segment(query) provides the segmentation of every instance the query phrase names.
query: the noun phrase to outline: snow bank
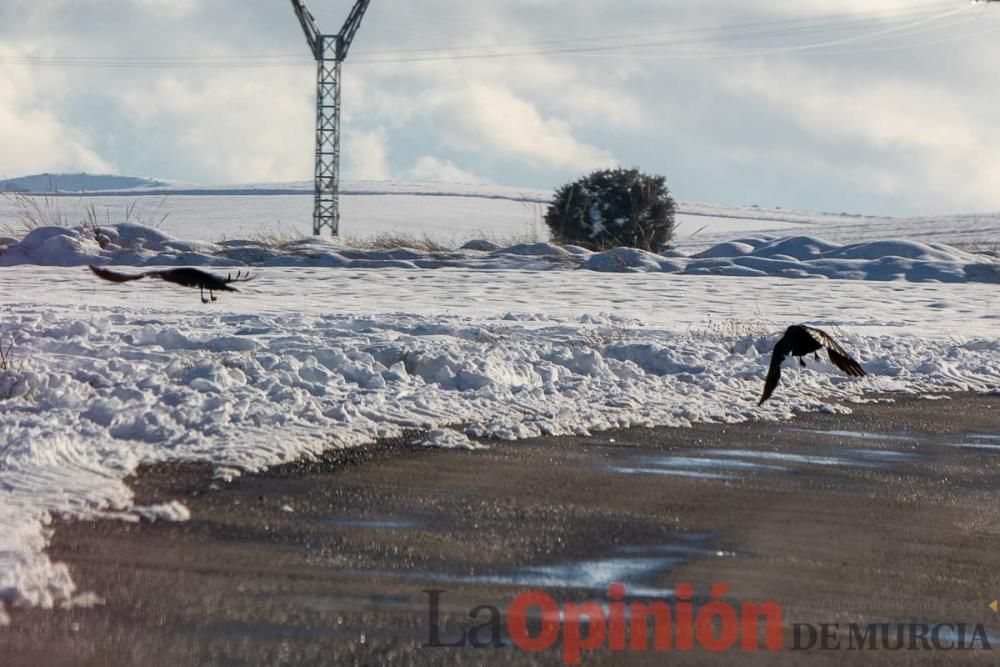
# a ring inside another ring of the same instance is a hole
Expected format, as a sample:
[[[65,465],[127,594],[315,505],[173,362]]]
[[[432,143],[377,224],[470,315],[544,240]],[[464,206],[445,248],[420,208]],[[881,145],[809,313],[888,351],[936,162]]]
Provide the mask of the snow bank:
[[[5,535],[0,557],[0,597],[5,605],[50,607],[76,603],[80,599],[66,569],[43,553],[52,514],[184,520],[188,510],[178,503],[138,508],[123,480],[142,463],[181,460],[210,462],[223,478],[316,454],[330,447],[350,447],[417,429],[429,431],[425,445],[470,448],[476,438],[523,438],[546,434],[579,434],[609,428],[788,418],[797,410],[821,409],[830,397],[856,398],[873,391],[995,390],[1000,372],[1000,342],[989,338],[959,341],[952,338],[881,334],[849,335],[843,340],[872,374],[859,382],[822,365],[787,373],[777,394],[762,410],[756,407],[774,337],[766,335],[695,335],[678,324],[674,329],[643,326],[641,319],[655,313],[663,295],[653,292],[634,302],[630,317],[601,315],[565,316],[545,307],[566,292],[559,286],[525,304],[523,313],[502,312],[511,295],[501,295],[487,307],[495,276],[484,276],[476,316],[379,312],[371,305],[379,274],[359,272],[356,279],[326,290],[320,304],[311,309],[306,298],[316,283],[300,276],[265,286],[276,296],[250,306],[258,312],[232,312],[190,304],[197,309],[78,305],[90,299],[92,285],[31,293],[15,313],[7,312],[4,324],[17,332],[17,353],[26,365],[6,378],[0,416],[0,521]],[[328,314],[331,301],[366,301],[368,315]],[[601,277],[611,303],[641,293],[624,282],[620,291]],[[430,272],[456,286],[472,283],[465,272]],[[52,275],[34,278],[43,284],[67,273],[45,268]],[[687,295],[689,304],[704,303],[708,292]],[[656,261],[642,255],[626,254],[624,262]],[[857,304],[857,294],[844,293],[842,303]],[[404,289],[394,283],[381,288],[398,295]],[[228,295],[227,303],[254,296]],[[464,433],[445,428],[467,423]],[[146,238],[149,246],[171,242]]]
[[[128,223],[98,228],[40,227],[30,232],[23,240],[8,246],[0,257],[0,265],[80,266],[90,264],[112,264],[138,266],[169,266],[188,265],[219,266],[436,269],[457,268],[492,270],[556,270],[579,269],[601,272],[659,272],[695,275],[754,276],[856,280],[928,282],[1000,282],[1000,262],[993,258],[969,253],[943,244],[888,240],[841,245],[808,236],[779,237],[761,236],[726,242],[690,256],[674,251],[660,255],[624,247],[596,254],[579,247],[562,247],[549,243],[520,244],[500,249],[488,241],[469,242],[458,251],[430,252],[407,248],[387,250],[362,250],[346,247],[332,240],[314,237],[274,244],[242,239],[213,243],[180,240],[156,229]]]
[[[782,238],[761,237],[720,244],[693,256],[684,271],[692,275],[723,275],[874,280],[906,280],[912,282],[1000,282],[1000,264],[986,257],[965,252],[943,244],[928,244],[904,240],[886,240],[840,245],[808,236]]]

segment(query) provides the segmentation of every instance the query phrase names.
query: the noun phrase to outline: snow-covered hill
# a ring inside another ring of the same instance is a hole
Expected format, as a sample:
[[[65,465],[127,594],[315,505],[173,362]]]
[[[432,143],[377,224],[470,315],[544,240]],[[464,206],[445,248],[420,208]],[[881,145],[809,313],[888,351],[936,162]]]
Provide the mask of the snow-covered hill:
[[[243,184],[227,186],[205,186],[127,177],[42,175],[15,179],[43,198],[53,177],[63,192],[43,202],[42,210],[52,209],[49,216],[81,221],[92,205],[102,221],[150,223],[180,239],[214,241],[277,234],[288,237],[311,236],[312,182]],[[386,234],[426,236],[458,244],[476,238],[529,241],[548,241],[548,235],[541,218],[553,191],[546,189],[524,189],[485,184],[421,183],[398,181],[363,181],[342,183],[342,235],[354,239]],[[911,239],[927,243],[970,244],[995,247],[1000,239],[1000,213],[907,218],[890,218],[841,213],[828,213],[682,202],[678,203],[676,246],[692,253],[738,237],[763,234],[771,236],[810,235],[841,244],[884,239]],[[0,197],[0,225],[16,226],[20,213],[14,202]],[[82,176],[97,180],[89,187],[79,187]]]
[[[4,180],[0,180],[0,192],[22,192],[35,194],[58,193],[95,193],[115,191],[150,189],[167,185],[163,180],[117,175],[105,175],[82,173],[67,174],[63,173],[43,173]]]

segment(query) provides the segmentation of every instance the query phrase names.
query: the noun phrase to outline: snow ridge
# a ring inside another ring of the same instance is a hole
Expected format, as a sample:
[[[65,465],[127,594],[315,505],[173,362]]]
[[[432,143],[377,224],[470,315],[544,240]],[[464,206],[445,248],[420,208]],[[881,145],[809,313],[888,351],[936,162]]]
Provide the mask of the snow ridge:
[[[693,275],[754,276],[856,280],[927,282],[1000,282],[1000,263],[994,258],[963,251],[944,244],[899,240],[882,240],[840,245],[810,236],[779,237],[760,235],[726,242],[689,256],[675,250],[660,255],[626,247],[597,253],[578,247],[536,243],[500,248],[486,241],[472,241],[456,252],[430,252],[406,248],[387,250],[357,250],[324,238],[310,237],[278,244],[247,240],[235,240],[212,243],[180,240],[158,229],[134,224],[120,224],[96,228],[36,227],[21,240],[0,247],[0,266],[34,265],[49,266],[81,266],[89,264],[111,264],[137,266],[170,266],[189,265],[218,266],[436,269],[453,268],[492,270],[556,270],[579,269],[602,272],[661,272]]]

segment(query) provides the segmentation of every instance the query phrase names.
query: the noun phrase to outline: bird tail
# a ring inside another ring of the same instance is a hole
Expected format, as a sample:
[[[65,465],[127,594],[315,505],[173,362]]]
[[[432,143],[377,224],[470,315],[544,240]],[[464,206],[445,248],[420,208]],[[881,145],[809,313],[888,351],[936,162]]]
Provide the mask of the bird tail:
[[[141,279],[146,277],[147,273],[133,274],[126,274],[113,271],[92,265],[89,265],[89,269],[98,277],[111,282],[122,283]]]
[[[829,357],[834,364],[847,375],[855,377],[865,377],[867,374],[857,361],[852,358],[833,349],[828,349]]]
[[[257,275],[253,275],[248,271],[244,274],[245,273],[239,270],[234,278],[231,273],[227,274],[226,284],[237,282],[248,282],[253,280],[257,278]]]
[[[770,398],[777,386],[780,380],[781,374],[780,370],[781,360],[779,359],[777,363],[772,363],[766,378],[765,385],[762,395],[758,403],[758,406],[762,405]]]

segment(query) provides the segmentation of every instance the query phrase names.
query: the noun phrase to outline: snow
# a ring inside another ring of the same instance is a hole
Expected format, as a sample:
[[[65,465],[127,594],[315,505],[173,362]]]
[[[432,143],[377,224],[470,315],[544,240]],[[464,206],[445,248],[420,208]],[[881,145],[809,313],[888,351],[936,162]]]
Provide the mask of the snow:
[[[74,221],[85,219],[92,205],[100,220],[125,221],[150,224],[180,238],[213,241],[267,235],[299,237],[312,234],[313,186],[311,182],[253,184],[237,186],[200,186],[175,183],[152,187],[65,193],[45,198],[47,185],[36,189],[48,215]],[[540,219],[552,191],[500,187],[491,185],[361,181],[342,183],[341,196],[342,232],[349,237],[367,237],[382,234],[424,234],[440,240],[462,242],[475,237],[528,237],[539,240],[549,238]],[[0,196],[0,223],[19,220],[20,211],[16,201]]]
[[[14,191],[18,192],[37,193],[70,192],[74,193],[131,190],[150,189],[167,185],[163,180],[115,175],[100,175],[84,173],[70,174],[55,174],[45,173],[0,181],[0,192]]]
[[[50,515],[119,515],[133,510],[131,493],[122,480],[140,464],[181,459],[212,462],[223,477],[416,429],[433,431],[426,443],[435,446],[467,445],[465,437],[517,438],[642,425],[787,418],[797,410],[820,409],[830,397],[858,397],[885,390],[934,391],[995,389],[1000,372],[1000,344],[994,334],[1000,311],[991,285],[848,281],[800,281],[794,294],[782,289],[785,280],[569,271],[530,272],[457,269],[268,269],[254,282],[210,307],[201,306],[196,293],[152,281],[123,286],[104,284],[80,269],[22,266],[0,272],[0,286],[9,296],[3,325],[16,334],[16,355],[25,361],[0,416],[0,489],[6,549],[0,554],[0,588],[7,603],[51,606],[72,600],[75,591],[65,569],[42,553]],[[842,339],[872,374],[860,382],[840,375],[825,364],[790,373],[765,409],[755,408],[775,332],[798,320],[806,303],[815,324],[850,332]],[[705,321],[709,313],[727,313],[729,331]],[[453,424],[469,424],[464,433],[432,434]]]
[[[683,268],[690,275],[777,276],[791,278],[822,278],[837,279],[930,281],[949,282],[1000,282],[1000,264],[992,258],[970,253],[939,243],[928,244],[905,240],[883,240],[841,245],[809,236],[778,238],[761,236],[720,244],[696,255]]]
[[[946,245],[947,239],[846,239],[797,234],[744,233],[707,246],[657,254],[623,248],[601,253],[543,243],[477,242],[447,254],[408,249],[364,251],[323,239],[305,238],[279,243],[187,237],[171,230],[130,224],[85,228],[41,227],[7,248],[1,257],[0,346],[12,345],[13,369],[0,372],[0,515],[5,540],[0,555],[0,624],[10,607],[91,604],[97,597],[78,593],[67,569],[44,553],[53,516],[185,521],[190,512],[178,502],[139,508],[124,480],[142,464],[181,460],[211,463],[221,479],[318,454],[331,447],[350,447],[419,430],[422,446],[474,448],[478,439],[581,433],[620,427],[790,418],[796,411],[828,409],[830,400],[865,401],[875,392],[997,391],[1000,374],[995,260]],[[823,363],[788,370],[776,394],[762,409],[756,406],[774,339],[788,324],[805,321],[828,330],[853,352],[871,375],[858,381]],[[84,265],[216,267],[217,272],[252,266],[258,278],[206,307],[194,292],[153,280],[117,285],[99,281]],[[456,201],[475,210],[474,222],[488,224],[499,206],[523,206],[515,200],[474,194],[500,194],[494,186],[466,186],[465,195],[432,196],[399,186],[392,194],[357,196],[400,219],[415,217],[402,203],[416,199],[429,207],[415,219],[445,219]],[[191,201],[231,203],[215,215],[232,221],[235,209],[264,195],[191,195]],[[785,224],[809,226],[790,213]]]
[[[449,449],[481,450],[488,449],[488,446],[475,442],[462,433],[453,429],[447,429],[437,428],[429,431],[425,437],[417,442],[418,445],[434,448]]]
[[[675,250],[666,256],[624,247],[598,253],[575,247],[564,248],[548,242],[522,243],[503,248],[484,240],[468,242],[461,251],[434,252],[403,248],[387,250],[359,250],[325,239],[310,237],[278,243],[233,240],[213,243],[177,239],[157,229],[133,224],[121,224],[101,227],[37,227],[20,241],[0,249],[0,267],[33,264],[45,266],[81,266],[91,264],[121,264],[135,266],[174,266],[195,264],[217,266],[364,268],[375,269],[400,268],[420,269],[459,268],[486,270],[556,270],[579,269],[598,272],[658,272],[693,275],[758,276],[918,282],[1000,282],[1000,263],[993,257],[970,253],[939,243],[928,244],[904,240],[885,240],[842,245],[807,236],[776,238],[763,235],[726,242],[690,256]]]
[[[137,179],[143,186],[114,185],[116,177],[101,177],[97,184],[85,189],[57,174],[32,177],[30,191],[45,194],[54,175],[65,196],[52,197],[52,206],[68,220],[82,220],[92,204],[101,219],[126,220],[126,210],[133,206],[131,222],[155,223],[162,230],[180,238],[213,241],[276,233],[295,237],[311,234],[312,182],[206,186],[167,182],[161,179]],[[540,241],[549,239],[542,217],[554,190],[506,187],[497,185],[384,181],[349,181],[342,183],[342,233],[348,237],[367,237],[382,234],[425,234],[441,240],[462,242],[475,238],[529,237]],[[742,236],[763,234],[775,237],[808,235],[843,244],[890,238],[904,238],[928,243],[979,244],[995,247],[1000,234],[1000,212],[912,218],[890,218],[841,213],[822,213],[739,205],[724,206],[692,202],[677,202],[675,244],[690,254]],[[0,222],[17,220],[18,210],[14,203],[0,197]]]

